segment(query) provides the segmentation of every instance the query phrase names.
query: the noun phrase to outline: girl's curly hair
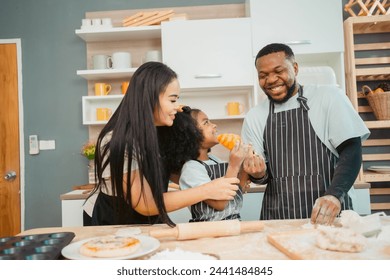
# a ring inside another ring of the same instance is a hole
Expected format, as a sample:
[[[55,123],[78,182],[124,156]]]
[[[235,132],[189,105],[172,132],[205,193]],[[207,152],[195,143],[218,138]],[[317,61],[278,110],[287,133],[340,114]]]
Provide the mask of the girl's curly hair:
[[[157,127],[159,141],[160,151],[165,168],[165,171],[168,177],[172,174],[176,174],[179,175],[182,167],[186,161],[198,159],[200,146],[204,138],[202,133],[197,124],[196,117],[200,110],[191,108],[187,106],[182,108],[183,112],[177,112],[173,125],[169,127]]]

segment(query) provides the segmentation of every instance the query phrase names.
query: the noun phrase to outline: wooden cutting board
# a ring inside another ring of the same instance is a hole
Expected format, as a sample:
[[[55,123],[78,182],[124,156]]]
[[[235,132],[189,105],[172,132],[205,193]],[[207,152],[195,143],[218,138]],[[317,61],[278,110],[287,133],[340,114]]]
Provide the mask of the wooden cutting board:
[[[390,259],[390,242],[380,241],[373,238],[369,238],[368,246],[365,250],[359,253],[348,253],[325,250],[316,246],[316,237],[317,231],[314,229],[307,229],[303,230],[289,231],[271,233],[267,235],[267,241],[290,258],[297,260],[336,260],[340,259],[347,260],[371,260]]]

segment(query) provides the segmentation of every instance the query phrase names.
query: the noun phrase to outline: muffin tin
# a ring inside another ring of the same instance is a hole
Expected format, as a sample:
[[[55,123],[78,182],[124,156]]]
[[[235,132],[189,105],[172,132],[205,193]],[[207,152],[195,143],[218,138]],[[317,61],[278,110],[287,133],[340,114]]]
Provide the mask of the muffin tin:
[[[0,240],[0,260],[53,260],[61,258],[61,250],[72,241],[75,236],[74,232],[54,232],[56,233],[36,234],[19,236],[1,237]]]

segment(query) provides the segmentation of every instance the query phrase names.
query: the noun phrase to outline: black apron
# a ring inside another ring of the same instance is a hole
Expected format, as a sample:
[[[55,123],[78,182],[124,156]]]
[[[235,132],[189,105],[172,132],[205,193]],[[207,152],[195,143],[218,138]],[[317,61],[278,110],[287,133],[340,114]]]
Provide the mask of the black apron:
[[[225,210],[219,211],[211,207],[205,202],[200,202],[191,206],[191,210],[192,218],[189,222],[209,221],[209,218],[213,215],[222,216],[220,217],[227,216],[224,213],[228,207],[242,208],[242,204],[243,196],[241,188],[240,187],[233,201],[229,201],[229,203]],[[209,159],[214,161],[217,164],[209,165],[205,164],[204,161],[196,160],[204,166],[207,172],[210,179],[213,180],[224,176],[226,173],[228,167],[228,163],[226,162],[219,163],[212,159]],[[223,220],[240,219],[240,214],[233,214],[224,218],[218,219],[218,218],[214,220]]]
[[[315,200],[319,197],[324,195],[326,190],[329,186],[334,174],[334,170],[338,159],[322,142],[317,136],[310,122],[308,114],[307,98],[303,97],[303,91],[302,86],[299,86],[299,91],[298,102],[300,102],[300,108],[274,113],[274,105],[272,101],[270,103],[270,112],[268,116],[264,134],[264,145],[265,155],[268,160],[268,170],[269,180],[265,191],[260,219],[268,220],[273,219],[302,219],[310,217]],[[352,202],[349,196],[346,196],[341,204],[343,209],[352,209]]]
[[[91,225],[115,225],[138,224],[148,224],[163,223],[158,215],[150,216],[145,216],[141,214],[136,211],[128,204],[122,199],[115,196],[110,196],[100,191],[95,203],[91,220]]]

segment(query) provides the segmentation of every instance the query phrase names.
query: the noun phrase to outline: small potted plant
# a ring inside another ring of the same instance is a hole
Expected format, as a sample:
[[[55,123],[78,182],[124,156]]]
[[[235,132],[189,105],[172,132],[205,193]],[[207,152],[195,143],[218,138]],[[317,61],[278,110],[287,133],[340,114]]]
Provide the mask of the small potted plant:
[[[88,180],[90,184],[94,184],[96,182],[95,177],[95,172],[94,163],[96,146],[95,143],[91,142],[88,142],[82,146],[81,154],[86,157],[89,161],[88,168]]]
[[[89,143],[84,144],[82,148],[82,155],[83,155],[89,160],[94,160],[95,156],[95,151],[96,147],[95,143],[91,142],[87,142]]]

